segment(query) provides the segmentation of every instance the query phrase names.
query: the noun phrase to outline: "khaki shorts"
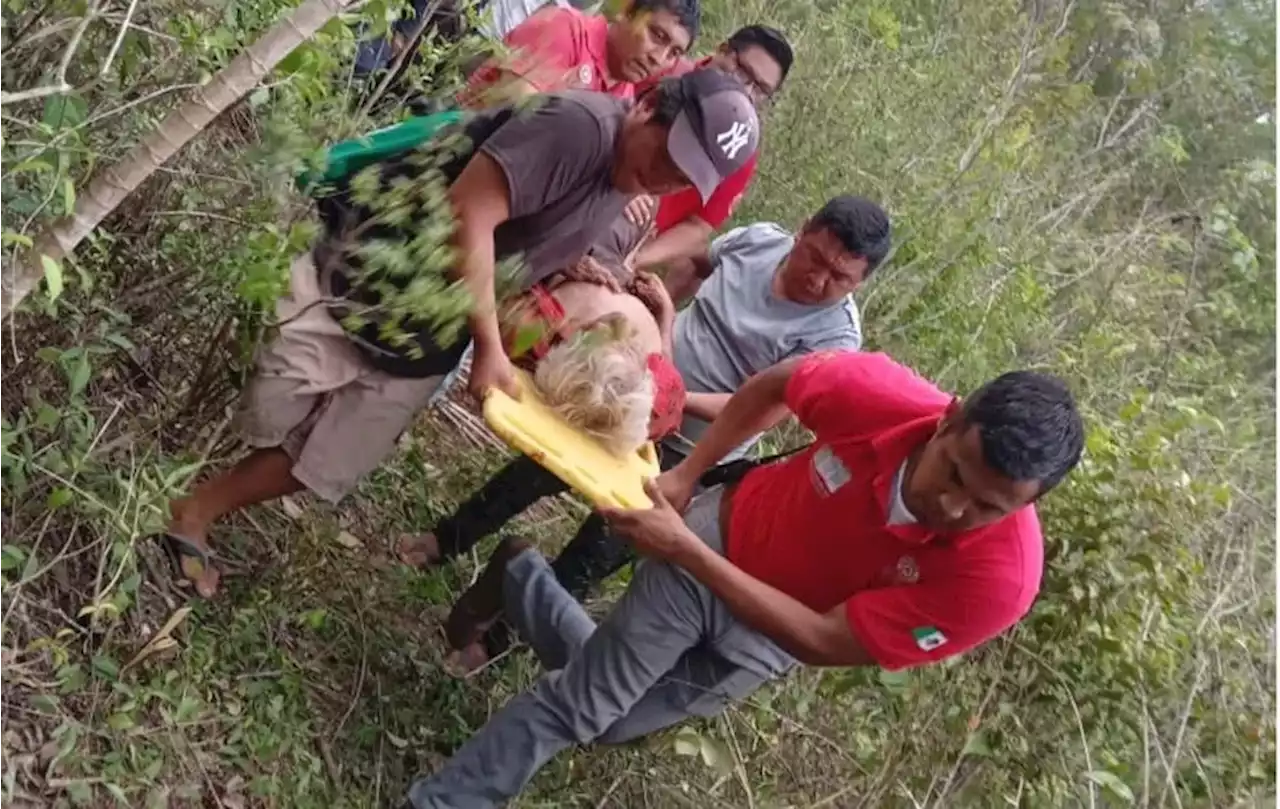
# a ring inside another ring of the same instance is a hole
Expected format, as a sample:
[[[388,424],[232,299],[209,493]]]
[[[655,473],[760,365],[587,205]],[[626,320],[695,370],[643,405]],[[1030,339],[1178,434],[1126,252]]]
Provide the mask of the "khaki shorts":
[[[258,353],[255,374],[242,397],[238,424],[246,442],[257,448],[281,447],[293,460],[292,476],[316,495],[335,503],[352,491],[361,478],[382,463],[395,449],[398,439],[425,406],[444,377],[413,379],[396,377],[371,368],[322,301],[316,269],[309,253],[292,262],[290,292],[277,302],[277,318],[282,323],[275,338]]]

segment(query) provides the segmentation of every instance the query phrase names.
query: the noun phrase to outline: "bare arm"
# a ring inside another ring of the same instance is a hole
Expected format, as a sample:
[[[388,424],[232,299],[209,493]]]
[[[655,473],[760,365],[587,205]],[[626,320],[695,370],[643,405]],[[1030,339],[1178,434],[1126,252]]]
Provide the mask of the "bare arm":
[[[649,241],[637,252],[634,262],[636,269],[652,267],[705,254],[713,229],[711,225],[699,217],[691,216]]]
[[[455,213],[454,246],[460,255],[455,276],[464,281],[473,297],[474,307],[469,318],[469,326],[478,349],[501,349],[501,336],[496,316],[494,275],[495,271],[494,230],[509,217],[509,197],[506,179],[502,169],[494,159],[482,152],[477,152],[449,189],[449,198]]]
[[[663,354],[669,359],[674,360],[673,335],[673,330],[674,320],[666,319],[668,320],[659,320],[658,327],[661,341]]]
[[[802,663],[819,666],[859,666],[873,664],[874,660],[852,633],[843,604],[826,613],[819,613],[779,590],[751,576],[693,536],[685,551],[674,559],[724,602],[736,619],[768,637]]]
[[[731,451],[752,437],[769,429],[784,419],[789,413],[785,398],[787,385],[803,357],[782,362],[753,376],[729,398],[688,457],[667,474],[676,475],[683,481],[694,481],[720,461]]]
[[[708,422],[714,421],[722,411],[732,396],[732,394],[724,393],[702,393],[688,392],[686,398],[685,413]]]
[[[748,574],[705,544],[689,528],[655,482],[651,480],[645,487],[655,505],[651,508],[635,510],[601,509],[611,528],[631,541],[641,553],[681,566],[711,590],[741,622],[768,637],[797,659],[808,664],[827,666],[857,666],[873,662],[871,656],[853,634],[841,605],[826,613],[817,612],[794,598]]]

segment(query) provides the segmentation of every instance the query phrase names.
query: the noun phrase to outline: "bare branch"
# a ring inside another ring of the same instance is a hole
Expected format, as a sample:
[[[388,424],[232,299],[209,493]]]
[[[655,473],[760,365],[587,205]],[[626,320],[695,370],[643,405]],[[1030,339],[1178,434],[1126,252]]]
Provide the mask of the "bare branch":
[[[0,92],[0,106],[8,104],[71,92],[74,88],[64,82],[57,85],[49,85],[15,93],[6,93]]]
[[[58,70],[58,83],[62,86],[67,86],[67,74],[68,70],[85,32],[89,26],[97,17],[97,13],[101,6],[102,0],[96,0],[93,5],[88,11],[73,34],[71,39],[64,50]]]
[[[131,20],[138,4],[138,0],[130,0],[130,4],[126,12],[124,21],[121,25],[116,38],[98,74],[99,77],[104,77],[108,72],[122,44],[124,37],[129,29]]]

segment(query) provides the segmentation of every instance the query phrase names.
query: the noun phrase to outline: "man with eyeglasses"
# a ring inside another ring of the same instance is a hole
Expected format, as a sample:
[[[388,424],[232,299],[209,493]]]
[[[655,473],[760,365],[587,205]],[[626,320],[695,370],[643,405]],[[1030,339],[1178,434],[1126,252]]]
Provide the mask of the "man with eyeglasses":
[[[637,224],[653,216],[655,236],[636,254],[633,263],[636,269],[667,266],[665,280],[671,296],[677,304],[691,296],[709,272],[709,265],[698,258],[705,257],[710,236],[728,220],[753,179],[757,167],[758,153],[741,170],[725,180],[706,203],[696,194],[678,193],[655,200],[651,197],[641,197],[627,208],[627,217]],[[651,78],[637,87],[638,96],[662,78],[680,74],[709,65],[736,77],[744,84],[759,113],[778,91],[792,66],[794,52],[782,32],[769,26],[753,25],[738,30],[711,55],[698,61],[680,59],[667,73]]]

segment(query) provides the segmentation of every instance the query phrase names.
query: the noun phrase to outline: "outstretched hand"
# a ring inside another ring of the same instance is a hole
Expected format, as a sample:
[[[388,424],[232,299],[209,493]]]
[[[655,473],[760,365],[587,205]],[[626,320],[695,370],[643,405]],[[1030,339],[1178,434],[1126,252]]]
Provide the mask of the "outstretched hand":
[[[650,195],[644,194],[632,198],[624,210],[624,214],[628,222],[635,227],[641,227],[648,223],[657,208],[657,199]]]
[[[654,316],[660,326],[671,326],[676,316],[675,306],[661,278],[654,274],[646,271],[637,271],[634,277],[628,286],[628,291],[640,300]]]
[[[493,348],[483,348],[477,343],[473,357],[468,387],[469,393],[479,401],[483,401],[486,394],[490,389],[499,389],[514,399],[520,400],[520,391],[516,380],[514,367],[501,347]]]
[[[614,532],[628,539],[641,554],[654,558],[678,563],[689,553],[703,544],[687,527],[679,511],[668,501],[656,479],[650,479],[645,482],[645,491],[654,503],[649,509],[628,509],[600,508],[599,511]]]

